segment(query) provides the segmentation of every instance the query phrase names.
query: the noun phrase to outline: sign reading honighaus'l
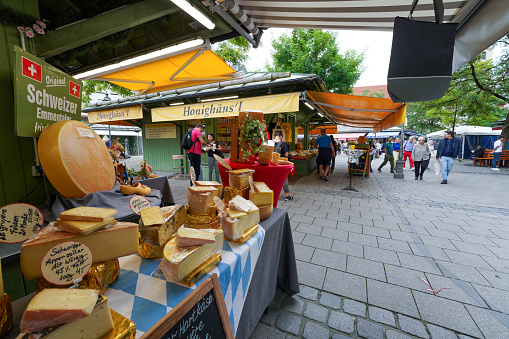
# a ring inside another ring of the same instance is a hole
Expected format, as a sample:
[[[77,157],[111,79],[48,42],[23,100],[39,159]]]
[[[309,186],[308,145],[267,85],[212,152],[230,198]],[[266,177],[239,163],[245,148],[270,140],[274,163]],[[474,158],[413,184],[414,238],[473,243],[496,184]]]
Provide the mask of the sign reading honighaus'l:
[[[15,94],[15,132],[16,136],[33,137],[39,136],[40,132],[52,123],[64,120],[81,120],[81,94],[82,82],[75,79],[40,59],[16,47]]]

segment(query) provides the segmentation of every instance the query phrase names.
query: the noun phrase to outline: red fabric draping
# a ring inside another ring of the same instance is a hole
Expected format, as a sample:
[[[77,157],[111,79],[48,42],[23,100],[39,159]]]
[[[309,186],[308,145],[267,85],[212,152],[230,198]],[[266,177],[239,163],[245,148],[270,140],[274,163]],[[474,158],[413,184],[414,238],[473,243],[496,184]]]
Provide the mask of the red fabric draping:
[[[243,163],[231,163],[228,159],[224,159],[232,168],[234,170],[247,168],[254,169],[253,180],[265,182],[270,189],[273,190],[274,198],[273,206],[277,207],[279,196],[285,180],[294,168],[294,164],[288,165],[281,165],[275,166],[271,164],[269,165],[262,165],[258,163],[250,165]],[[229,185],[229,174],[225,167],[218,162],[218,166],[224,188]]]

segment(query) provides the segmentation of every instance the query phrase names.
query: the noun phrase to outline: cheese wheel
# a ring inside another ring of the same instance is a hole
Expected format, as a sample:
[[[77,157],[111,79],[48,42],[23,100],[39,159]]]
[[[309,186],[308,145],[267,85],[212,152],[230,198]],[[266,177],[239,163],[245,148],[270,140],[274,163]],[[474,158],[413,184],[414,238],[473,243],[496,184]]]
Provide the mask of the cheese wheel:
[[[260,220],[264,220],[269,218],[271,215],[273,211],[273,206],[271,203],[270,205],[260,206],[259,205]]]
[[[101,138],[87,125],[78,121],[68,120],[54,123],[44,130],[39,137],[38,151],[41,164],[46,175],[57,191],[67,198],[79,198],[91,193],[99,191],[108,191],[113,188],[115,181],[115,176],[111,157]]]

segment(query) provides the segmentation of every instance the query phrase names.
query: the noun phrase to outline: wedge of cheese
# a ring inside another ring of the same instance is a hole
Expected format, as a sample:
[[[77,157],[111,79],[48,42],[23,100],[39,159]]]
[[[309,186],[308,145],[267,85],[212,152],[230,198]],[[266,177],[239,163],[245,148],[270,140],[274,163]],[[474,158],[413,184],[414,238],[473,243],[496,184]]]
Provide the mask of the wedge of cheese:
[[[260,211],[259,210],[260,216],[260,221],[268,219],[271,215],[273,211],[273,206],[271,203],[270,205],[260,206],[258,206]]]
[[[228,216],[222,219],[222,228],[227,239],[234,240],[238,239],[249,229],[260,222],[260,217],[259,208],[253,203],[238,196],[230,201]],[[241,212],[236,214],[231,211]]]
[[[164,246],[169,239],[178,229],[181,226],[186,222],[186,211],[183,205],[174,205],[160,208],[163,220],[162,224],[146,226],[140,217],[140,233],[142,241],[154,246]]]
[[[27,333],[32,332],[46,328],[71,322],[91,315],[98,299],[98,291],[91,289],[45,289],[36,295],[30,302],[23,315],[20,326],[23,333]]]
[[[114,218],[110,218],[103,221],[87,221],[67,220],[63,220],[57,219],[54,224],[59,230],[66,232],[78,234],[82,235],[86,235],[103,228],[106,226],[115,224],[116,220]]]
[[[178,247],[176,238],[171,239],[165,246],[163,258],[161,262],[161,269],[167,280],[173,282],[178,282],[183,279],[215,253],[219,252],[222,248],[224,239],[223,231],[219,230],[211,230],[210,232],[215,236],[215,242],[199,246],[183,247]]]
[[[231,186],[227,186],[226,188],[225,186],[224,202],[227,203],[235,196],[237,195],[241,196],[246,199],[249,199],[249,194],[250,188],[249,186],[242,189],[237,189]]]
[[[207,213],[203,213],[193,210],[188,204],[186,207],[186,223],[189,224],[203,224],[210,223],[217,218],[217,213],[218,215],[217,208],[214,206],[209,208],[206,212]]]
[[[221,197],[223,189],[223,185],[222,184],[215,181],[196,181],[195,184],[197,186],[213,187],[216,188],[219,192],[219,197]]]
[[[214,230],[208,229],[194,229],[185,227],[181,227],[177,232],[176,237],[176,242],[178,247],[198,246],[215,242],[215,237],[213,233]]]
[[[100,221],[104,221],[114,216],[118,210],[101,208],[82,206],[71,209],[65,211],[61,213],[59,218],[63,221],[67,220],[84,221],[93,221],[97,222]]]
[[[145,226],[158,225],[164,224],[164,221],[160,206],[154,206],[140,211],[140,217],[142,221]]]
[[[103,338],[103,336],[114,329],[114,325],[107,297],[99,295],[97,302],[90,316],[83,318],[55,327],[47,328],[30,334],[30,339],[54,339],[71,338],[82,339],[80,338],[96,339]]]
[[[273,149],[275,147],[271,146],[264,145],[263,147],[263,151],[259,153],[258,160],[259,163],[263,165],[269,165],[271,161]]]
[[[271,163],[272,165],[277,166],[279,162],[280,158],[280,154],[278,153],[273,152],[272,155]]]
[[[242,189],[248,187],[249,187],[249,177],[252,177],[255,171],[251,169],[241,169],[237,170],[229,171],[229,178],[230,186],[237,189]]]
[[[83,243],[90,248],[93,258],[93,264],[136,253],[138,252],[138,225],[133,223],[121,222],[117,223],[86,235],[79,235],[61,231],[51,224],[37,233],[35,237],[26,241],[21,247],[20,262],[22,271],[26,279],[31,280],[42,276],[40,266],[43,258],[47,251],[56,245],[68,241],[78,241]]]
[[[263,182],[255,182],[253,183],[254,189],[254,191],[250,191],[249,194],[249,200],[250,200],[257,206],[261,206],[266,205],[273,204],[273,191]]]
[[[188,188],[188,204],[190,208],[197,212],[203,213],[207,213],[210,208],[216,206],[212,197],[216,196],[220,199],[219,191],[215,187],[203,186],[192,186]]]

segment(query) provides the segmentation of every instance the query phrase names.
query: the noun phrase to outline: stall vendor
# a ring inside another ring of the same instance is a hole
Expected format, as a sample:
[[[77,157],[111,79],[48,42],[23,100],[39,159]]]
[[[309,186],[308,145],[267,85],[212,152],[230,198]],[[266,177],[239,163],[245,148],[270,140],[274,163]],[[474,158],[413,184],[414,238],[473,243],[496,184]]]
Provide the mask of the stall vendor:
[[[320,130],[321,134],[320,137],[317,138],[315,144],[319,151],[316,162],[319,167],[320,180],[328,181],[327,177],[329,172],[332,157],[335,157],[335,150],[330,138],[326,133],[325,128]]]

